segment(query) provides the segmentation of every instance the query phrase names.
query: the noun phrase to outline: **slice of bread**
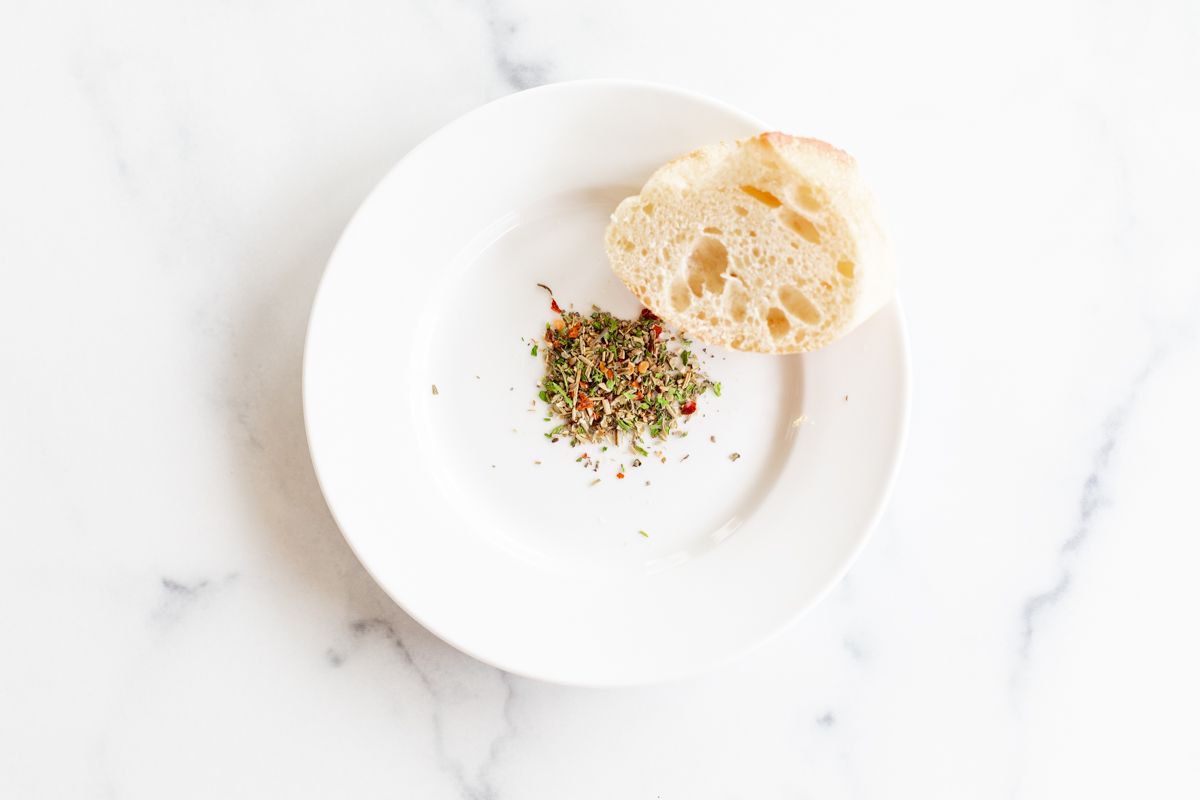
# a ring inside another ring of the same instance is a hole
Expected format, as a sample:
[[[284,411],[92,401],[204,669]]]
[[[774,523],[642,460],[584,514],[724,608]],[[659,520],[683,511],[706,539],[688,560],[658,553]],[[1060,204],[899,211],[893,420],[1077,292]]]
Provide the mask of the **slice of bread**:
[[[614,212],[606,234],[606,248],[615,274],[655,313],[702,342],[768,354],[816,350],[848,332],[888,302],[894,291],[894,268],[868,192],[851,157],[825,142],[766,132],[750,139],[704,147],[665,165],[653,174],[638,195],[625,199]]]

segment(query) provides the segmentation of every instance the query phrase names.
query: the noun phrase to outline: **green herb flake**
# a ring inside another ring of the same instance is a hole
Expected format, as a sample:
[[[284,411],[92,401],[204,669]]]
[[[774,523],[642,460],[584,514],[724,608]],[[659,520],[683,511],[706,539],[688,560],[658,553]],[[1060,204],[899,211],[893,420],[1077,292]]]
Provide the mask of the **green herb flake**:
[[[639,534],[645,538],[649,538],[649,534],[644,530],[638,530]]]
[[[716,382],[712,384],[712,389],[715,396],[720,397],[722,389],[720,382]]]
[[[538,354],[539,349],[536,343],[531,347],[531,356],[536,357]]]

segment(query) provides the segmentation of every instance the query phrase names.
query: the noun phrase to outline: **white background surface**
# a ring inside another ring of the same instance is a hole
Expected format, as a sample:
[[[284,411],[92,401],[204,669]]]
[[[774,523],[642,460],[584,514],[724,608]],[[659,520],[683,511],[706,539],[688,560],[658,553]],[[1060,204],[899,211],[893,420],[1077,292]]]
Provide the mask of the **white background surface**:
[[[1200,272],[1197,255],[1200,21],[1194,4],[786,4],[749,7],[528,2],[303,3],[7,3],[0,26],[0,410],[0,642],[0,796],[16,798],[725,798],[1195,796],[1200,790],[1200,715],[1195,451],[1200,443]],[[620,692],[565,689],[505,676],[442,645],[391,605],[347,552],[316,489],[301,430],[299,368],[305,317],[325,259],[352,210],[388,166],[436,127],[485,100],[543,81],[600,76],[651,79],[706,92],[795,132],[828,138],[856,154],[879,194],[897,247],[914,351],[914,408],[908,452],[891,506],[865,555],[829,599],[778,640],[724,671],[688,683]]]

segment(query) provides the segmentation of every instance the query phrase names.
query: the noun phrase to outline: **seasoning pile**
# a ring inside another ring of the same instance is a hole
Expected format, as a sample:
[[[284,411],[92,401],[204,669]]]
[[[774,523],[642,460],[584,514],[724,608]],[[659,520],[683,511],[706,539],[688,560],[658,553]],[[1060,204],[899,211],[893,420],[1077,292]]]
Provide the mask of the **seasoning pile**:
[[[678,423],[696,412],[698,398],[710,389],[719,396],[721,387],[703,373],[687,339],[665,333],[660,320],[646,308],[637,319],[624,320],[593,306],[589,317],[572,310],[563,311],[553,299],[551,308],[560,315],[547,325],[541,348],[546,366],[539,395],[561,422],[546,435],[553,441],[568,437],[572,445],[582,442],[608,442],[619,444],[623,435],[629,436],[635,449],[644,455],[637,443],[644,437],[666,440],[670,435],[685,436]],[[534,343],[531,352],[536,356],[540,347]]]

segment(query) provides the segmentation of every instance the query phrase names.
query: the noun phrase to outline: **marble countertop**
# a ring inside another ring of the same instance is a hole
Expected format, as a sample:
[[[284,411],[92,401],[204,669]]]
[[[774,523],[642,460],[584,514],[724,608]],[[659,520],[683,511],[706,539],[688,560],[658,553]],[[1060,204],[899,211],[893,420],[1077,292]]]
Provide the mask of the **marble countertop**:
[[[822,4],[557,4],[542,0],[221,4],[68,1],[7,4],[0,27],[0,261],[5,279],[0,298],[0,621],[0,798],[651,798],[942,798],[1193,797],[1200,793],[1197,480],[1200,443],[1200,239],[1195,235],[1200,179],[1200,14],[1192,3]],[[327,255],[350,214],[386,168],[435,128],[484,101],[539,83],[585,77],[634,77],[710,93],[788,130],[836,141],[858,157],[879,195],[899,254],[914,357],[913,415],[907,454],[890,507],[864,556],[827,600],[778,639],[722,671],[685,683],[622,691],[568,689],[505,675],[456,652],[419,627],[374,586],[340,538],[316,486],[302,433],[299,376],[305,318]]]

